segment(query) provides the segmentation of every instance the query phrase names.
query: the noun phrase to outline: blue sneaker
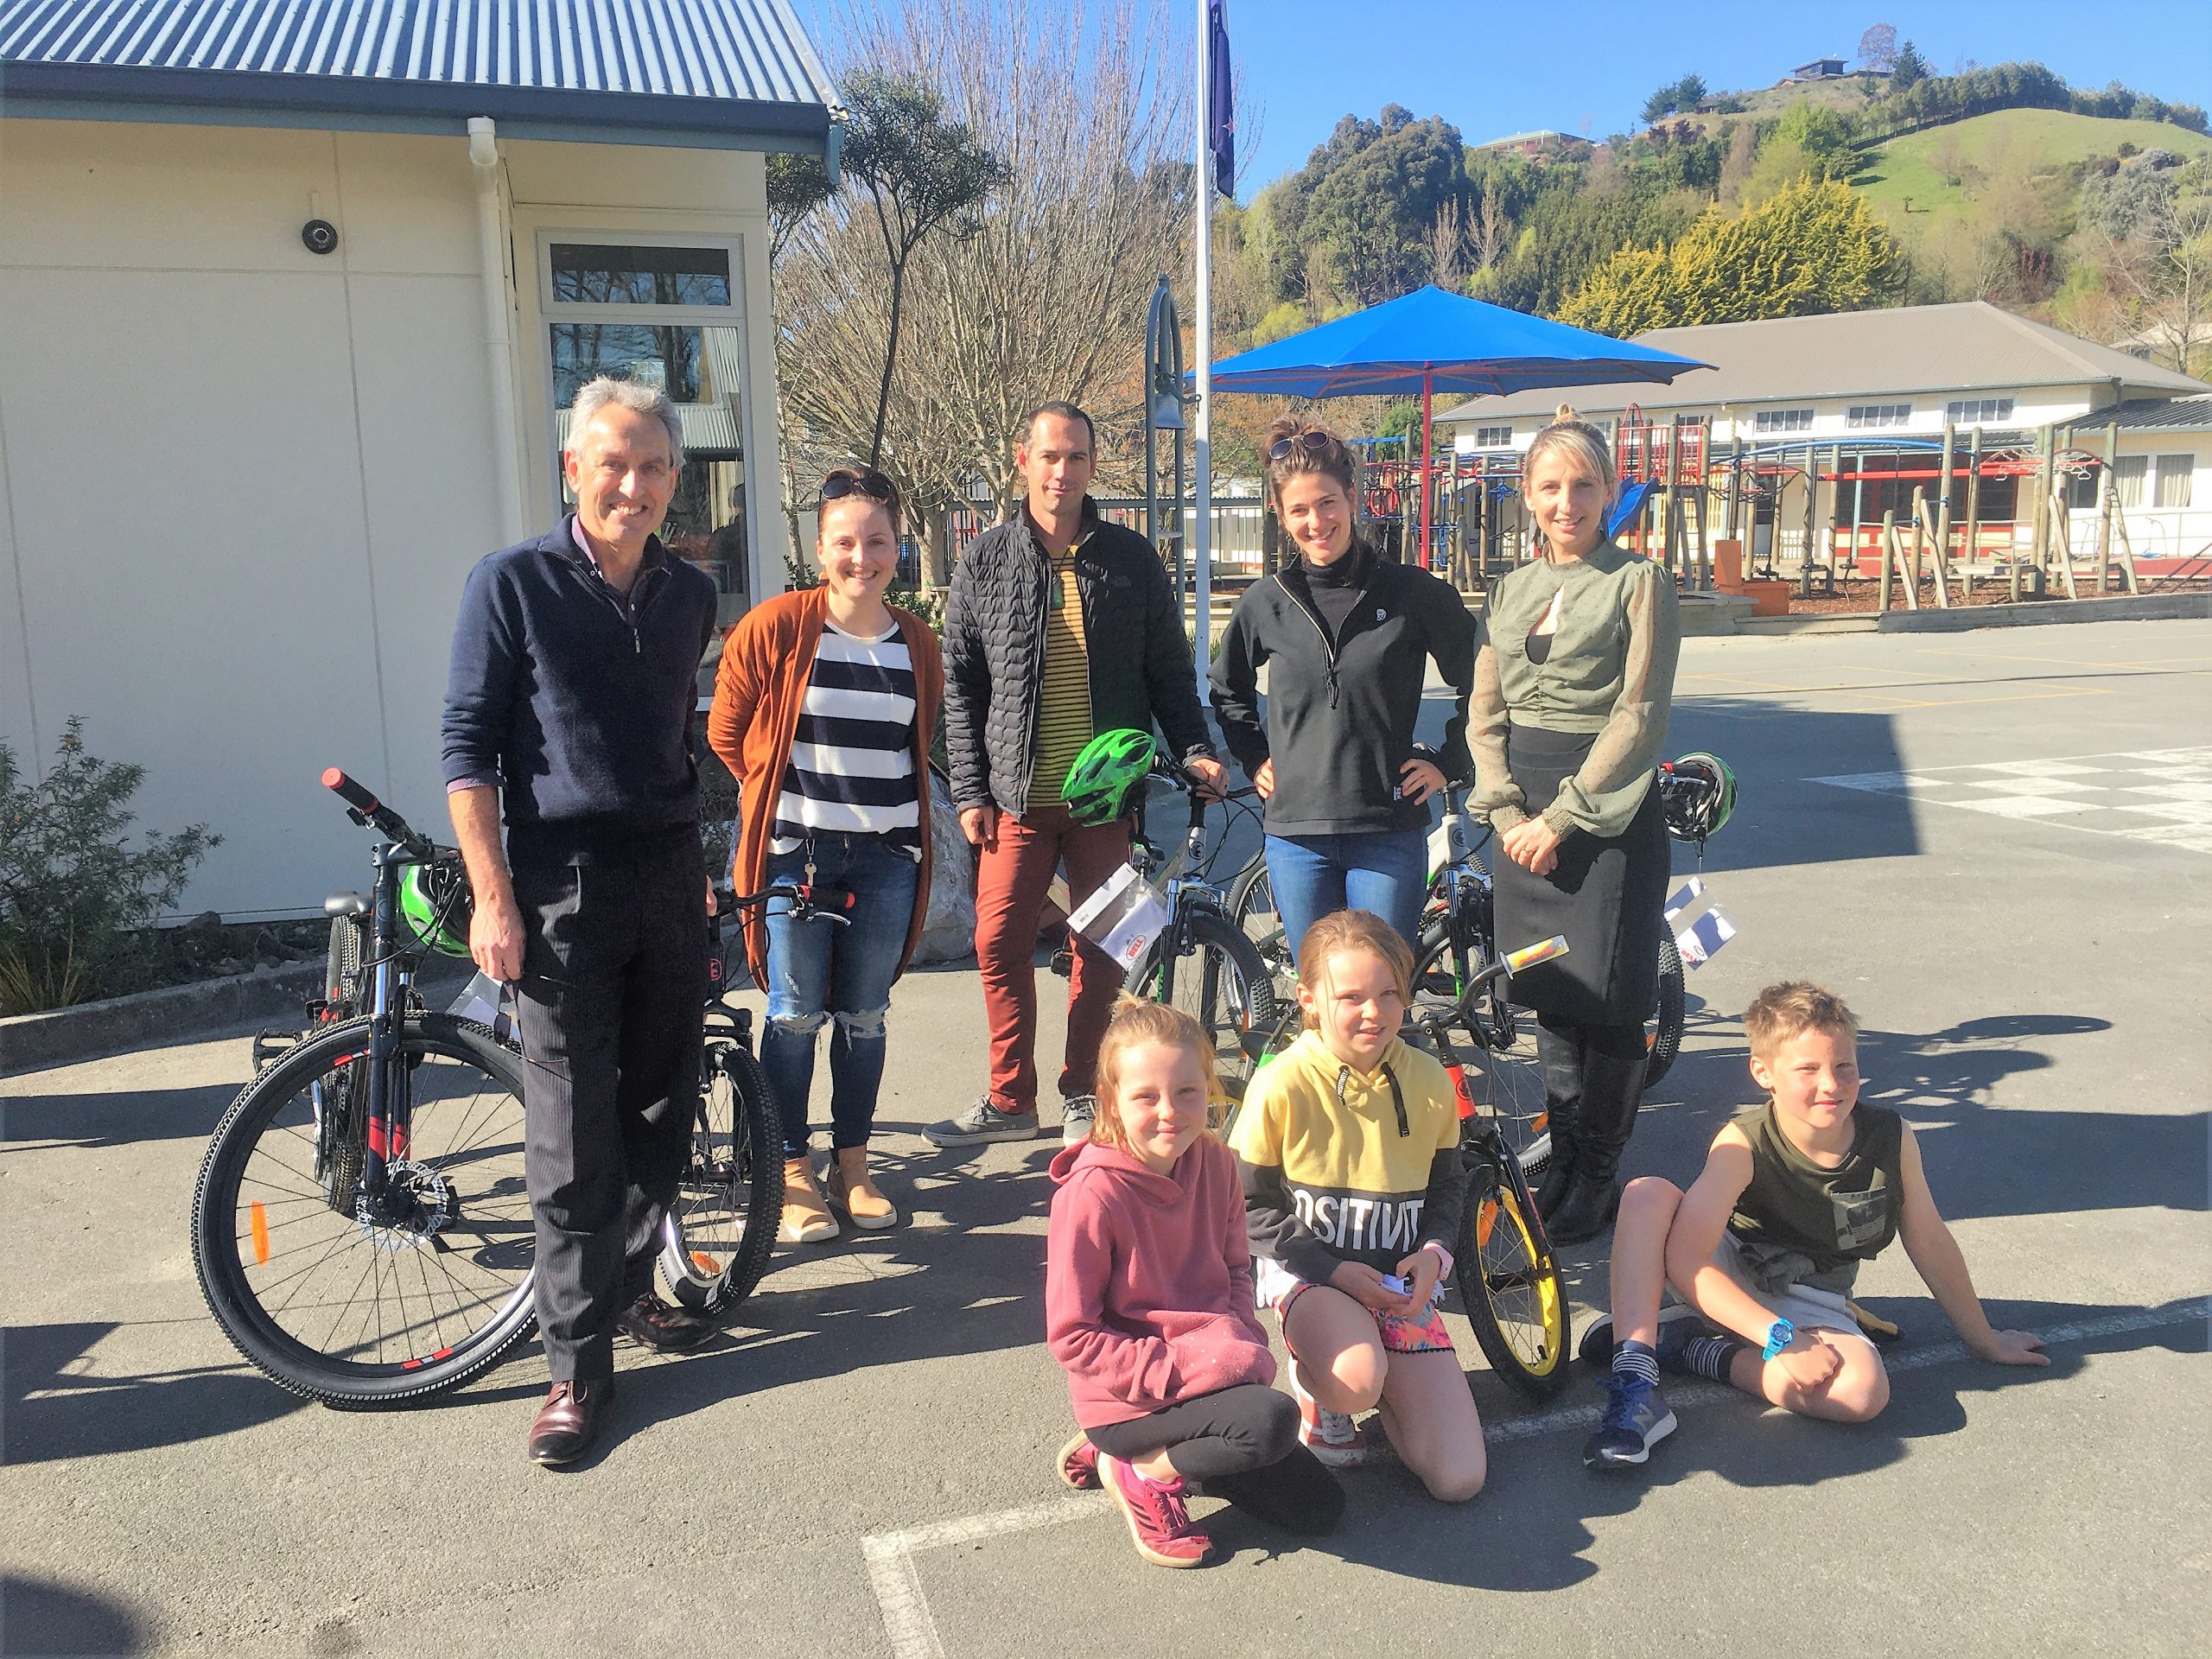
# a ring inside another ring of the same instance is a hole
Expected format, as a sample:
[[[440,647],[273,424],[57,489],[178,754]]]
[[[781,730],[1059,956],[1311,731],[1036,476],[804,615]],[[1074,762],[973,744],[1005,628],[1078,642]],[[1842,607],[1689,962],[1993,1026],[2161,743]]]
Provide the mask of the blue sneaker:
[[[1645,1464],[1652,1446],[1675,1431],[1677,1421],[1656,1388],[1635,1378],[1616,1376],[1610,1382],[1608,1405],[1598,1430],[1586,1444],[1582,1453],[1586,1466],[1598,1470],[1619,1469]]]

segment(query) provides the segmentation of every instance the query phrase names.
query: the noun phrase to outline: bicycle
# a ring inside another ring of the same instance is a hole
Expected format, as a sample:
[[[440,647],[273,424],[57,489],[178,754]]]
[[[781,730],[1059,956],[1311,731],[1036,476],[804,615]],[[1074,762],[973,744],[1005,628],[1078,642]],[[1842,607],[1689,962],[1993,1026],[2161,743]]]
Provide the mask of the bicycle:
[[[1269,969],[1250,942],[1227,918],[1224,890],[1211,875],[1227,833],[1208,850],[1205,830],[1206,799],[1181,770],[1154,756],[1146,775],[1183,792],[1190,802],[1184,846],[1172,855],[1163,855],[1146,834],[1141,804],[1131,814],[1131,849],[1127,866],[1137,884],[1164,899],[1167,918],[1143,950],[1123,966],[1124,983],[1137,995],[1192,1013],[1209,1035],[1224,1096],[1231,1103],[1240,1098],[1252,1066],[1246,1042],[1248,1033],[1266,1033],[1279,1018],[1279,1001]],[[1255,792],[1247,788],[1224,796],[1224,804],[1245,800]]]
[[[430,1010],[416,987],[419,959],[429,950],[465,955],[466,875],[454,850],[438,848],[335,767],[323,776],[358,824],[378,831],[372,894],[334,893],[324,997],[309,1001],[308,1030],[291,1041],[255,1039],[256,1077],[234,1100],[212,1135],[195,1188],[191,1225],[195,1271],[211,1313],[246,1358],[287,1390],[337,1406],[386,1406],[446,1391],[485,1371],[534,1327],[535,1234],[524,1177],[521,1053],[492,1023]],[[719,1312],[750,1291],[765,1267],[781,1203],[782,1164],[770,1135],[775,1115],[750,1052],[749,1016],[734,1009],[712,1039],[692,1152],[667,1222],[661,1262],[680,1300]]]

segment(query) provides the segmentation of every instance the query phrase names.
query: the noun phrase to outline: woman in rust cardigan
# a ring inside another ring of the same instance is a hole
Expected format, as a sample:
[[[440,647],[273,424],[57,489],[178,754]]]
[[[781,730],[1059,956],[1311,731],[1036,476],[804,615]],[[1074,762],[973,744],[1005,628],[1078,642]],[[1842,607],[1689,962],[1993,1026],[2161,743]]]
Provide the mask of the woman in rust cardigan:
[[[746,916],[744,938],[752,974],[769,995],[760,1059],[782,1116],[787,1193],[779,1235],[786,1243],[823,1243],[838,1235],[832,1205],[864,1231],[895,1226],[899,1216],[869,1176],[867,1149],[884,1066],[888,994],[922,933],[931,871],[928,751],[944,694],[940,647],[926,623],[884,601],[898,561],[899,503],[895,486],[872,468],[834,470],[822,484],[817,550],[821,585],[775,597],[750,610],[726,640],[708,725],[709,741],[740,785],[740,826],[733,878],[741,893],[785,882],[850,893],[854,901],[844,925],[818,915],[798,920],[784,899]],[[833,1161],[824,1191],[815,1185],[807,1118],[817,1036],[829,1024]]]

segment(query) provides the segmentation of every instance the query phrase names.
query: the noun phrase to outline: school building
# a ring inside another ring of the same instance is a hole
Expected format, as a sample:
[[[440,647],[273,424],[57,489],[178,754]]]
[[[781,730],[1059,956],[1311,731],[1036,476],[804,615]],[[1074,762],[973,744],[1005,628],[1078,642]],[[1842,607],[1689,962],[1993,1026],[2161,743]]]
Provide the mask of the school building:
[[[1916,488],[1936,499],[1945,429],[1953,434],[1952,524],[1959,537],[1972,510],[1974,548],[1981,557],[2028,547],[2044,452],[2074,550],[2088,549],[2109,487],[2134,555],[2146,572],[2212,571],[2212,385],[1978,302],[1648,331],[1636,340],[1715,365],[1664,385],[1609,385],[1471,400],[1444,412],[1461,466],[1509,472],[1561,400],[1612,430],[1624,471],[1719,493],[1724,476],[1736,480],[1738,524],[1752,559],[1796,562],[1809,542],[1816,560],[1855,546],[1870,559],[1885,512],[1908,524]]]
[[[365,882],[367,842],[316,781],[326,766],[344,766],[430,833],[446,828],[437,732],[454,618],[464,575],[482,554],[558,522],[562,410],[582,380],[606,372],[661,385],[679,404],[689,454],[668,535],[721,584],[726,617],[784,584],[765,162],[770,151],[835,156],[834,91],[786,0],[448,0],[437,5],[371,5],[347,0],[0,0],[0,739],[35,772],[74,715],[93,754],[149,769],[135,810],[156,830],[203,821],[222,835],[182,902],[234,916],[313,912],[333,887]]]

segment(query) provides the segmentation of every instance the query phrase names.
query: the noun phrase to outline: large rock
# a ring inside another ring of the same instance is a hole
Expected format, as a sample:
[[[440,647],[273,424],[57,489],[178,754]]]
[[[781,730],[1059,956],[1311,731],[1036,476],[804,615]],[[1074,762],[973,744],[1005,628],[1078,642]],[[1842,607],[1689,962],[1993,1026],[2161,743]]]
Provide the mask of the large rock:
[[[912,959],[916,965],[963,962],[973,957],[976,917],[973,852],[961,830],[945,780],[932,767],[930,820],[933,861],[932,879],[923,934]]]

